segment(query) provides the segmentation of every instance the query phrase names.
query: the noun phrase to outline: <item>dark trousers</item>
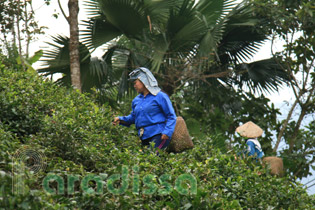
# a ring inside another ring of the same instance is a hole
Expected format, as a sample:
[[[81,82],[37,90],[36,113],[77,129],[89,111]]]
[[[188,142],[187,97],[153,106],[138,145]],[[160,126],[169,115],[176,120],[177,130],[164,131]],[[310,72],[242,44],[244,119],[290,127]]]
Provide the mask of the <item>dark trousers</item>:
[[[150,143],[153,142],[154,144],[154,148],[150,148],[152,149],[156,149],[157,148],[161,149],[161,150],[166,148],[169,144],[170,143],[170,139],[164,140],[161,139],[162,134],[158,134],[156,135],[151,137],[147,139],[140,141],[142,142],[142,146],[144,146],[148,148],[150,147]],[[156,151],[158,155],[158,150],[156,150]]]

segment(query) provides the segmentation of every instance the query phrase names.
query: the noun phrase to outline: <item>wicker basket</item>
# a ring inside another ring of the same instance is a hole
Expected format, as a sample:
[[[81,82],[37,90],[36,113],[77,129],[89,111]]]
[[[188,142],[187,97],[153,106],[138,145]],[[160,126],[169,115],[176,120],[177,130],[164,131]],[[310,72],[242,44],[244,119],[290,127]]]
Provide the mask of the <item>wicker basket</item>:
[[[177,117],[175,129],[170,143],[168,147],[168,151],[178,153],[183,151],[187,149],[190,149],[194,147],[194,145],[188,131],[186,124],[184,120],[180,115],[179,117]]]

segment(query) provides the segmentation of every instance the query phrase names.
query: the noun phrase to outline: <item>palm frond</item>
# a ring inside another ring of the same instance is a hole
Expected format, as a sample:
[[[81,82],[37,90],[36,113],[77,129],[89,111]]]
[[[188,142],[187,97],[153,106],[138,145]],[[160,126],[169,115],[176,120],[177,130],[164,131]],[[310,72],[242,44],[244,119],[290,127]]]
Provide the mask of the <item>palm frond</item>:
[[[218,60],[218,52],[217,48],[223,36],[226,23],[224,18],[220,18],[217,23],[212,28],[208,29],[208,30],[201,39],[200,43],[198,47],[199,48],[199,52],[198,53],[199,57],[208,57],[210,60],[213,56],[212,57],[211,53],[214,53],[214,55]]]
[[[84,25],[86,29],[82,31],[82,39],[85,44],[90,48],[96,48],[115,38],[116,38],[123,34],[128,37],[133,38],[139,38],[145,28],[149,29],[149,25],[148,18],[149,14],[146,13],[146,9],[142,1],[126,0],[90,0],[86,1],[87,6],[88,4],[87,11],[91,16],[89,21],[83,21],[83,25]]]
[[[81,34],[80,32],[82,42],[90,49],[95,49],[100,46],[108,42],[121,35],[122,35],[122,32],[117,28],[106,20],[103,15],[98,16],[100,17],[93,18],[88,21],[83,21],[83,25],[87,29],[81,30]]]
[[[101,14],[99,6],[99,1],[97,0],[84,0],[83,5],[84,6],[85,6],[87,14],[90,19],[97,17],[99,17]]]
[[[221,18],[221,17],[229,12],[236,5],[235,0],[199,0],[196,5],[196,9],[202,14],[208,26],[211,26],[215,24],[217,20]]]
[[[165,36],[163,35],[159,35],[161,36],[157,36],[154,43],[154,53],[152,57],[152,71],[157,72],[159,71],[161,65],[166,54],[169,49],[169,43]]]
[[[232,10],[232,12],[225,17],[226,23],[225,32],[218,48],[220,56],[220,62],[222,63],[234,61],[236,63],[240,63],[245,61],[249,59],[256,53],[263,42],[267,40],[267,36],[254,29],[261,24],[263,20],[261,20],[252,16],[251,9],[250,5],[246,4],[240,4]]]
[[[283,83],[287,83],[289,80],[289,75],[284,71],[276,60],[272,58],[258,61],[247,64],[246,63],[240,64],[236,66],[236,71],[237,75],[233,79],[233,83],[241,88],[245,85],[253,92],[255,93],[256,91],[261,92],[265,91],[269,93],[271,91],[276,91]]]
[[[127,0],[99,0],[99,5],[100,9],[106,18],[107,21],[117,28],[128,37],[137,38],[141,35],[144,28],[149,28],[149,25],[146,12],[143,6],[143,1]]]
[[[183,0],[181,4],[176,7],[170,8],[169,20],[166,24],[165,32],[162,33],[154,38],[154,45],[155,53],[152,60],[152,66],[155,71],[159,68],[165,57],[170,57],[166,54],[174,55],[178,57],[178,59],[190,59],[198,53],[199,49],[201,49],[201,55],[209,56],[210,52],[213,51],[217,43],[222,37],[222,25],[217,25],[221,27],[216,27],[217,17],[222,16],[222,8],[227,1],[218,1],[222,4],[215,2],[210,3],[206,1],[197,2],[195,1]],[[215,11],[219,15],[215,16],[213,11]],[[205,10],[203,6],[209,7]],[[211,9],[212,13],[207,13]],[[199,8],[202,11],[198,11]]]
[[[168,21],[169,17],[169,12],[170,8],[178,7],[182,4],[183,0],[163,0],[159,1],[146,1],[144,2],[144,6],[146,13],[150,18],[152,21],[152,30],[156,30],[154,29],[160,30],[160,27],[164,25]]]

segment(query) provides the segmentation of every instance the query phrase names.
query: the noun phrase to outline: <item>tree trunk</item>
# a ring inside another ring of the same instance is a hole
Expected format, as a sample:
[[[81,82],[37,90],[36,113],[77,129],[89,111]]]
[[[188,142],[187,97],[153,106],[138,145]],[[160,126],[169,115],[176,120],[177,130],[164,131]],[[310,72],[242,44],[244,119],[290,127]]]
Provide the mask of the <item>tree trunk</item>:
[[[28,58],[29,56],[29,47],[31,39],[31,35],[29,27],[29,25],[28,21],[30,20],[28,16],[27,4],[27,0],[24,0],[24,8],[25,18],[24,22],[25,20],[25,24],[24,28],[25,26],[26,36],[26,46],[25,57]],[[31,4],[32,4],[32,2],[28,2]],[[31,14],[30,17],[31,19]]]
[[[18,11],[16,16],[17,18],[16,25],[17,23],[17,30],[18,46],[18,51],[21,62],[22,65],[24,70],[26,69],[25,66],[22,54],[22,49],[21,38],[22,40],[20,26],[21,13],[20,4],[20,0],[18,0],[18,4],[17,9]]]
[[[293,148],[295,144],[295,141],[297,137],[299,130],[299,129],[301,125],[302,121],[304,118],[305,117],[307,108],[303,108],[302,106],[302,110],[296,125],[294,131],[294,132],[291,138],[289,145],[289,152],[292,152]]]
[[[79,9],[78,0],[69,0],[68,4],[69,12],[69,16],[70,36],[70,41],[69,45],[70,55],[70,62],[71,80],[72,86],[76,89],[78,89],[81,93],[81,86],[80,65],[79,49],[78,28],[78,17]]]
[[[311,90],[309,92],[309,96],[308,94],[306,102],[302,105],[301,106],[302,109],[293,134],[292,137],[292,138],[289,144],[289,152],[291,152],[293,150],[294,144],[298,134],[300,126],[301,126],[302,121],[304,118],[306,114],[306,113],[310,111],[310,106],[314,105],[313,104],[312,97],[314,94],[315,89],[315,85],[313,85]],[[301,95],[302,97],[302,94]]]
[[[286,128],[295,108],[298,102],[298,99],[296,99],[289,112],[285,121],[282,126],[277,138],[277,141],[273,150],[273,152],[277,152],[279,144]]]

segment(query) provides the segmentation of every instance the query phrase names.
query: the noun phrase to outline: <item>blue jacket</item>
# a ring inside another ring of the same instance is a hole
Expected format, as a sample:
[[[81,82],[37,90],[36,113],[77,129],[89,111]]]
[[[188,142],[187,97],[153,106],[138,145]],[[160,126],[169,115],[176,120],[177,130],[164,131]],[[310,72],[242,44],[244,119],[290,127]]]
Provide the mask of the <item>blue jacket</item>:
[[[246,144],[248,145],[247,152],[248,156],[254,156],[256,152],[257,159],[258,158],[262,158],[264,156],[264,152],[263,152],[259,143],[255,143],[253,139],[248,139],[250,140],[247,140]]]
[[[140,138],[143,140],[151,137],[157,134],[166,134],[170,139],[172,136],[175,128],[176,122],[176,115],[174,109],[170,100],[167,94],[161,91],[155,96],[150,93],[146,95],[146,98],[142,93],[133,99],[132,104],[132,110],[129,116],[121,116],[118,118],[126,123],[119,123],[122,125],[129,126],[134,123],[138,131],[138,135],[140,136],[140,128],[144,128],[144,133]]]

